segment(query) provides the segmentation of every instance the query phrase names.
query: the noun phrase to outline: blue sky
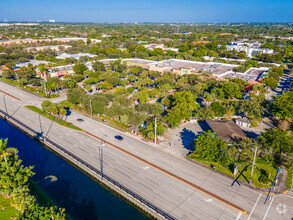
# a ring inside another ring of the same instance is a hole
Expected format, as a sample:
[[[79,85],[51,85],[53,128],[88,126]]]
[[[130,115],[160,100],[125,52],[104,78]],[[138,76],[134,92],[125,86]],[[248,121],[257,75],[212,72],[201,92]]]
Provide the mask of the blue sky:
[[[0,0],[0,21],[6,19],[10,21],[34,21],[38,20],[47,21],[50,19],[55,19],[57,23],[63,21],[68,22],[293,22],[293,0],[199,0],[135,0],[46,0]]]

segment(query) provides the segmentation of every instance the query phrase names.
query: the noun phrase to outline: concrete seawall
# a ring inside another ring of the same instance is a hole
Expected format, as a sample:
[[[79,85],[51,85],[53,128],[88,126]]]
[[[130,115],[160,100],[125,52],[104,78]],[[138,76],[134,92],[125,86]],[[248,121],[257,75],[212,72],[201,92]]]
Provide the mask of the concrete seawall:
[[[162,219],[175,219],[175,218],[154,205],[150,202],[146,200],[118,182],[103,173],[103,179],[100,172],[100,171],[71,153],[63,147],[49,139],[45,139],[37,135],[37,132],[32,129],[16,119],[12,117],[7,117],[5,113],[0,110],[0,117],[4,118],[8,122],[12,124],[26,133],[40,142],[46,147],[54,152],[60,156],[72,165],[79,169],[87,175],[94,179],[97,182],[112,190],[116,194],[117,194],[124,199],[144,212],[148,215],[152,216],[153,218]]]

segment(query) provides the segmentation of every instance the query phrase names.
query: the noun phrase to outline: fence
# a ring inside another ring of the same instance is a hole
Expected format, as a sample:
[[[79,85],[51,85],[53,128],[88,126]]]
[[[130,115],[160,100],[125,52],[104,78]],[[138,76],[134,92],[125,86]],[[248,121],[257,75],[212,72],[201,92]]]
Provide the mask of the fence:
[[[148,201],[131,190],[121,184],[107,175],[103,173],[103,178],[105,179],[114,185],[142,203],[162,216],[167,219],[174,220],[172,219],[176,219],[170,215]],[[53,141],[48,138],[46,138],[46,142],[47,142],[54,146],[64,153],[71,157],[73,159],[77,161],[85,166],[92,171],[98,174],[98,175],[102,175],[101,174],[100,170],[99,170],[82,159],[72,153],[60,145]],[[8,117],[26,129],[33,133],[38,134],[38,132],[13,117]],[[0,111],[3,115],[7,114],[1,110]]]

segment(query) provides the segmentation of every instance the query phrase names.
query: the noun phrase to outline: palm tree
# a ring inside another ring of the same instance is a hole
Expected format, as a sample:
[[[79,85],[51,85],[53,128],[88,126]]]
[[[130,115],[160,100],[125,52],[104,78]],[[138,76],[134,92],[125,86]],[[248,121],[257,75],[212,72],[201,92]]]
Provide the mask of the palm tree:
[[[18,152],[17,149],[13,148],[7,148],[8,140],[8,138],[4,139],[1,138],[0,141],[0,152],[1,156],[3,156],[6,164],[7,162],[7,156],[10,154],[14,153],[14,154]]]
[[[60,109],[60,113],[59,113],[62,119],[63,119],[63,117],[67,115],[67,113],[66,109],[62,108]]]
[[[58,84],[54,82],[53,84],[52,82],[52,88],[50,88],[56,92],[57,90],[58,92],[59,86]]]
[[[77,83],[75,80],[70,80],[68,84],[70,86],[68,87],[72,89],[76,87]]]
[[[4,139],[0,139],[0,152],[2,155],[3,156],[4,156],[5,163],[7,163],[7,159],[6,155],[7,157],[7,151],[6,153],[7,149],[7,145],[8,141],[7,137],[4,141]]]

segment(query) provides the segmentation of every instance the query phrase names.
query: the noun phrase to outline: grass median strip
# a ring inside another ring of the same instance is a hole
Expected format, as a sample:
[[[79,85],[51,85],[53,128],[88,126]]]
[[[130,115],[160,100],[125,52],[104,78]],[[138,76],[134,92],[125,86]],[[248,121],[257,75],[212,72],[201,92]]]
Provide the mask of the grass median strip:
[[[0,77],[0,80],[14,86],[24,90],[28,92],[32,93],[41,97],[51,98],[55,98],[61,96],[58,94],[53,94],[46,96],[46,94],[42,91],[40,91],[37,89],[27,85],[21,85],[16,81],[11,79],[7,79],[2,77]]]
[[[130,127],[129,126],[111,118],[106,116],[107,115],[100,115],[94,114],[93,117],[94,119],[112,126],[122,131],[126,132],[130,132],[130,130],[126,128]],[[84,108],[79,106],[80,105],[75,105],[71,103],[67,100],[65,100],[58,103],[73,110],[88,117],[91,117],[91,115],[89,111]]]
[[[212,197],[225,204],[228,205],[234,209],[238,210],[236,211],[241,211],[242,213],[246,213],[247,211],[243,208],[219,196],[203,188],[202,187],[190,182],[189,181],[174,174],[169,171],[162,168],[138,156],[109,142],[86,131],[83,131],[90,136],[94,137],[94,138],[104,142],[105,143],[129,155],[134,158],[138,159],[138,160],[143,162],[159,170],[164,173],[169,175],[176,179],[181,181],[191,186],[192,187],[197,189],[211,197]]]
[[[82,129],[76,126],[69,122],[67,122],[61,119],[60,118],[48,113],[43,111],[37,107],[33,106],[24,106],[31,110],[51,120],[63,126],[80,131],[82,130]]]
[[[242,171],[242,175],[240,175],[239,179],[244,181],[245,182],[249,183],[250,176],[251,172],[251,166],[249,166],[249,164],[244,163],[240,163],[234,164],[231,168],[231,164],[230,166],[216,162],[198,158],[192,154],[188,154],[187,157],[200,163],[206,165],[206,166],[226,174],[231,175],[229,176],[236,178]],[[253,184],[257,187],[262,188],[266,188],[270,187],[272,183],[277,172],[276,168],[271,164],[264,161],[260,159],[258,159],[255,164],[255,168],[252,179]],[[267,171],[265,172],[268,173],[267,182],[263,183],[260,181],[261,177],[263,171]],[[239,168],[239,173],[235,176],[233,175],[234,169],[238,164]]]
[[[286,185],[290,190],[292,186],[293,171],[292,168],[291,170],[288,170],[288,175]]]

